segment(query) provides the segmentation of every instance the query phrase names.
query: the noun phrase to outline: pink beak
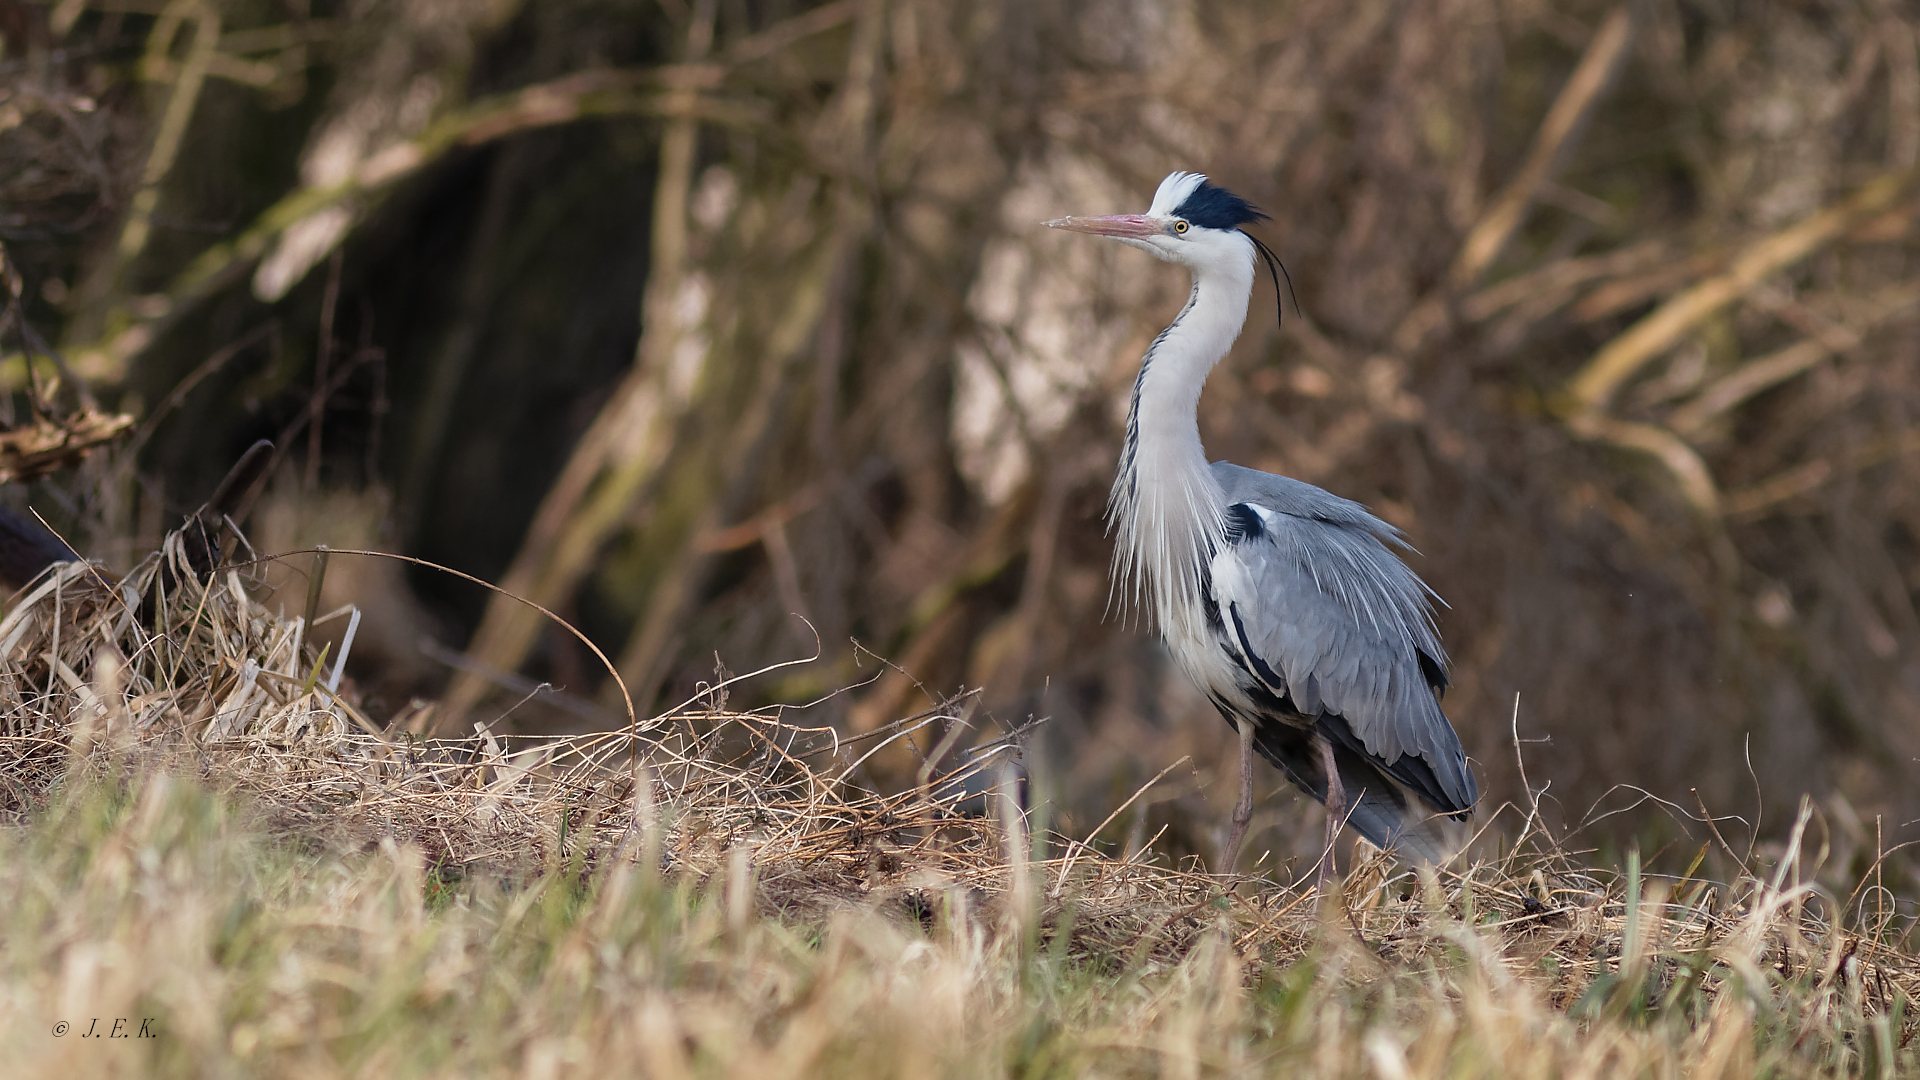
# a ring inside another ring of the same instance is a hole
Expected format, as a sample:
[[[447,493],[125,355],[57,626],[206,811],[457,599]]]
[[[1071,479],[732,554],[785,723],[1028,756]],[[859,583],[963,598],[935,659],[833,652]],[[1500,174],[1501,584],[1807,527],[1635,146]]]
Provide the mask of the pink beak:
[[[1160,235],[1163,231],[1160,221],[1145,215],[1112,215],[1089,217],[1065,217],[1044,222],[1048,227],[1115,238],[1142,240]]]

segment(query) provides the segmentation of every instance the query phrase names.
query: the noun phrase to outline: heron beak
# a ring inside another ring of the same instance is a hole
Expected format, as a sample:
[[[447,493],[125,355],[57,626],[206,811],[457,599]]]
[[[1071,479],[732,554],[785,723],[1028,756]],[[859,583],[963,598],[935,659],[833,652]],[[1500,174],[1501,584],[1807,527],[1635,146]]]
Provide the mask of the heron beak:
[[[1044,222],[1048,227],[1127,240],[1143,240],[1161,235],[1163,231],[1162,223],[1157,219],[1144,215],[1111,215],[1088,217],[1065,217]]]

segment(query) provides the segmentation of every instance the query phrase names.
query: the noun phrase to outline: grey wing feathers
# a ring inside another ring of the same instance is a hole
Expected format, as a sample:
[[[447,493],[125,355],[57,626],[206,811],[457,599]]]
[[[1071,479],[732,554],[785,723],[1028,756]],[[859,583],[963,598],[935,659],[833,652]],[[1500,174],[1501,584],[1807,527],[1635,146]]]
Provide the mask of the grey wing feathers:
[[[1477,797],[1477,786],[1466,768],[1460,743],[1435,697],[1447,661],[1431,620],[1430,591],[1386,545],[1405,546],[1399,531],[1352,502],[1296,480],[1221,463],[1212,466],[1232,507],[1246,506],[1260,524],[1216,556],[1214,587],[1225,627],[1263,682],[1281,681],[1271,690],[1287,698],[1307,720],[1327,713],[1342,718],[1363,751],[1399,775],[1404,755],[1426,766],[1401,779],[1437,782],[1413,784],[1445,811],[1465,810]]]

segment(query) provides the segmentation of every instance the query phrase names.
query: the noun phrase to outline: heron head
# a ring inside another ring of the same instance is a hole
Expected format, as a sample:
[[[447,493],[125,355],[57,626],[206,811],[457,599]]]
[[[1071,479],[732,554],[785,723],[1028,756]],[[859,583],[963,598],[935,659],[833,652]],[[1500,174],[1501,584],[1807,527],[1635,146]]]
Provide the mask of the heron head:
[[[1266,219],[1266,215],[1237,195],[1210,183],[1203,174],[1174,171],[1161,182],[1147,214],[1060,218],[1046,222],[1049,227],[1110,237],[1141,249],[1161,259],[1199,271],[1218,265],[1247,265],[1254,252],[1254,242],[1239,226]]]

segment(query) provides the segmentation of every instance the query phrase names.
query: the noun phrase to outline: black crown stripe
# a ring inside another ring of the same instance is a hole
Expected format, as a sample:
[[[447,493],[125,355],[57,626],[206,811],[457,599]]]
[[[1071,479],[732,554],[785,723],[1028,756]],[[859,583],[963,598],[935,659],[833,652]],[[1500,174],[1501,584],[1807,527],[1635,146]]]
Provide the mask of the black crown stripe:
[[[1203,181],[1174,211],[1174,215],[1200,227],[1226,230],[1257,221],[1267,220],[1268,216],[1239,196],[1225,189]]]

